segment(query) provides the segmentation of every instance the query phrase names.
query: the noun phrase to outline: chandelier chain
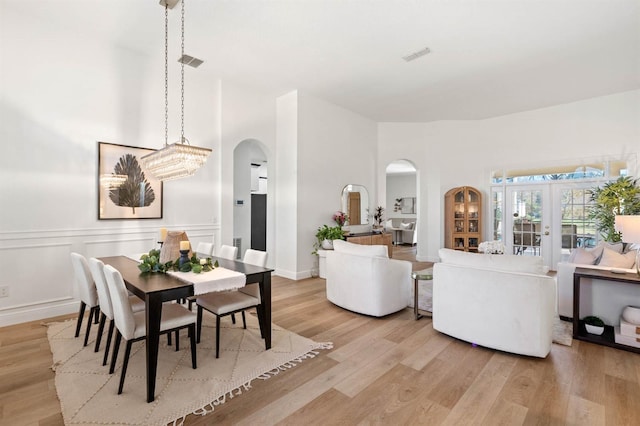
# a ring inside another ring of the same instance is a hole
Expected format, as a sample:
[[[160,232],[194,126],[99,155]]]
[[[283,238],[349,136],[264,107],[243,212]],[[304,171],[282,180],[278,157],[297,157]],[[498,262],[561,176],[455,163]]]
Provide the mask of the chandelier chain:
[[[168,144],[168,6],[169,5],[165,4],[165,83],[164,81],[165,87],[165,146],[169,145]]]
[[[184,132],[184,59],[181,62],[181,138],[180,143],[185,143]],[[181,58],[184,58],[184,28],[185,6],[185,0],[181,0]]]

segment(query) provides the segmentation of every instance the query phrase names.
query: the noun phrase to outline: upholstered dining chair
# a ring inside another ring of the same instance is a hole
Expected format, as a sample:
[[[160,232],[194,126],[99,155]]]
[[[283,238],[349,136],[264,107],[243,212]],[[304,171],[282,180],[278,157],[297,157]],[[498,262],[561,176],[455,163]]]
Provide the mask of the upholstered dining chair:
[[[237,258],[238,248],[234,246],[224,245],[223,244],[220,248],[220,252],[217,257],[223,258],[226,259],[234,260]]]
[[[97,321],[100,310],[97,290],[92,277],[88,263],[85,257],[77,253],[70,253],[71,261],[74,272],[75,279],[77,284],[80,300],[80,306],[75,333],[75,337],[79,336],[80,331],[86,307],[90,307],[90,311],[85,334],[84,346],[88,345],[88,340],[92,322]]]
[[[104,356],[102,366],[106,365],[115,324],[114,322],[113,309],[110,295],[104,274],[104,264],[101,260],[92,257],[88,261],[90,269],[97,291],[101,315],[94,351],[98,353],[106,319],[110,319]],[[134,312],[145,311],[145,302],[133,294],[128,296],[131,307]]]
[[[123,337],[127,342],[119,385],[118,394],[122,393],[127,368],[133,342],[146,338],[146,328],[145,311],[133,312],[123,278],[119,271],[107,264],[104,268],[104,273],[112,302],[115,325],[118,331],[114,345],[110,369],[110,373],[114,372],[120,343]],[[196,330],[196,315],[179,304],[167,303],[163,305],[160,329],[161,334],[170,333],[188,327],[191,343],[192,368],[197,369],[196,356],[196,344],[195,340]]]
[[[245,310],[255,307],[261,309],[259,288],[258,284],[251,284],[237,290],[225,292],[215,292],[196,297],[198,320],[198,328],[197,341],[200,341],[202,322],[203,308],[216,315],[216,359],[219,355],[220,318],[227,315],[232,315],[233,323],[235,323],[234,313],[241,312],[243,321],[243,328],[246,329],[246,321]],[[265,267],[267,258],[267,253],[248,248],[243,259],[243,263],[251,264]],[[261,323],[261,335],[264,335]]]
[[[207,257],[211,257],[213,254],[213,247],[214,249],[213,243],[203,242],[199,242],[196,248],[195,252],[196,252],[198,256],[206,258]]]

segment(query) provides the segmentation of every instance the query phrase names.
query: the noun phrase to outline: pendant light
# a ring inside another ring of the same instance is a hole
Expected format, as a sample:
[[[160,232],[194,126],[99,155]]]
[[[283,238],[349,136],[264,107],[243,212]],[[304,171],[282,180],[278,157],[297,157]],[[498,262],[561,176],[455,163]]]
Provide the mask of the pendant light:
[[[160,4],[165,6],[165,146],[161,149],[140,158],[143,169],[160,180],[165,181],[192,176],[206,161],[212,150],[208,148],[204,148],[190,145],[188,141],[184,136],[184,61],[181,60],[181,135],[180,141],[168,145],[168,9],[173,7],[178,2],[175,0],[161,0]],[[181,33],[181,59],[184,58],[184,8],[185,0],[182,0]]]

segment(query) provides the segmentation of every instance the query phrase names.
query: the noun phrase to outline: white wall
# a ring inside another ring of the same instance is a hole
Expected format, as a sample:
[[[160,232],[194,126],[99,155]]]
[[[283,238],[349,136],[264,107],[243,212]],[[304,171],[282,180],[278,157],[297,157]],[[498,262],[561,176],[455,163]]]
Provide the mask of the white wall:
[[[154,247],[160,227],[186,230],[194,243],[210,239],[217,228],[215,217],[219,201],[212,187],[217,186],[218,110],[215,100],[218,95],[215,81],[186,69],[185,118],[185,134],[194,145],[214,148],[214,153],[206,165],[192,179],[164,183],[164,219],[97,221],[97,141],[160,149],[164,143],[164,74],[162,57],[152,57],[91,39],[85,35],[54,27],[49,23],[4,8],[0,18],[0,134],[3,150],[0,162],[0,286],[9,286],[10,297],[0,299],[0,326],[70,312],[77,311],[69,254],[73,250],[92,257],[146,251]],[[171,91],[170,143],[179,139],[179,81],[170,81]]]
[[[560,164],[567,161],[618,158],[635,160],[640,152],[640,91],[632,91],[614,95],[590,99],[578,102],[479,121],[452,121],[428,123],[379,123],[379,169],[379,176],[389,162],[398,158],[410,158],[418,170],[419,229],[418,260],[437,260],[437,251],[443,244],[443,196],[446,191],[454,186],[471,185],[483,191],[485,202],[488,196],[490,171],[497,168],[531,167],[547,164]],[[489,233],[489,218],[486,209],[484,229]],[[633,164],[631,173],[636,173],[637,164]]]
[[[298,226],[297,271],[300,276],[309,276],[315,257],[311,253],[317,228],[324,224],[333,225],[332,216],[335,211],[341,209],[342,188],[347,184],[356,184],[363,185],[368,189],[370,214],[373,215],[373,208],[377,205],[376,192],[377,183],[375,168],[377,155],[375,149],[377,127],[375,122],[357,114],[307,94],[299,94],[298,101]]]

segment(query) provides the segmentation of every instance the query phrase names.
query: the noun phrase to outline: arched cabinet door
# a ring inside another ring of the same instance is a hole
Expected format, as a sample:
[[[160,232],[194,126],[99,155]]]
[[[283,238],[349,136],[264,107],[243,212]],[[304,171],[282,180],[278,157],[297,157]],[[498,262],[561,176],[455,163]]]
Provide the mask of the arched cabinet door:
[[[482,193],[473,187],[464,186],[449,190],[445,195],[445,247],[458,250],[477,252],[479,244],[482,239]]]

